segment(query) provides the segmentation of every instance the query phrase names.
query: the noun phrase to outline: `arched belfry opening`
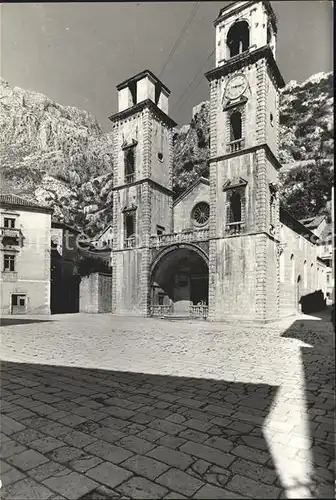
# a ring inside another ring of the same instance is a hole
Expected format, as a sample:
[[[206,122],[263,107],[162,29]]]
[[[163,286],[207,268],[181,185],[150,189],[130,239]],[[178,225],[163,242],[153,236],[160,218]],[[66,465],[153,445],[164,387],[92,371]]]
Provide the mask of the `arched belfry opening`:
[[[190,307],[199,305],[208,306],[208,289],[209,273],[207,260],[202,251],[197,251],[190,246],[184,246],[169,250],[154,264],[151,276],[151,300],[152,311],[159,306],[165,308],[171,312],[186,316],[190,315]]]
[[[232,25],[228,32],[227,39],[227,45],[229,49],[229,57],[231,58],[248,50],[250,44],[250,40],[249,26],[247,21],[238,21]]]
[[[230,119],[230,141],[232,142],[238,140],[242,138],[242,117],[240,112],[239,111],[235,111],[231,114]]]

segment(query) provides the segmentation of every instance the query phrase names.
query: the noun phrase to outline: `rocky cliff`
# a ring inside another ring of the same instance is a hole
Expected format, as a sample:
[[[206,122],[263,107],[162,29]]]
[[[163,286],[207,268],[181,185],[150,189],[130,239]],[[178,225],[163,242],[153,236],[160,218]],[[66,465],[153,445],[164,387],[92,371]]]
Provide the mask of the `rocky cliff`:
[[[44,95],[13,87],[1,78],[0,87],[0,138],[1,186],[3,192],[10,192],[54,206],[56,218],[63,219],[80,227],[84,224],[94,231],[96,220],[109,218],[108,209],[111,194],[110,189],[112,180],[111,141],[108,135],[103,133],[99,123],[87,112],[73,107],[59,105]]]
[[[73,107],[59,105],[44,95],[14,87],[1,79],[0,86],[0,141],[1,187],[3,192],[10,192],[54,206],[56,218],[62,219],[93,235],[111,221],[112,151],[111,136],[103,132],[96,120],[88,113]],[[332,181],[333,147],[333,98],[332,73],[315,75],[303,83],[289,82],[281,94],[281,148],[280,159],[284,166],[282,175],[284,205],[299,218],[324,211]],[[209,102],[204,102],[194,108],[190,124],[182,127],[174,134],[174,189],[177,196],[200,176],[208,177],[209,139]]]

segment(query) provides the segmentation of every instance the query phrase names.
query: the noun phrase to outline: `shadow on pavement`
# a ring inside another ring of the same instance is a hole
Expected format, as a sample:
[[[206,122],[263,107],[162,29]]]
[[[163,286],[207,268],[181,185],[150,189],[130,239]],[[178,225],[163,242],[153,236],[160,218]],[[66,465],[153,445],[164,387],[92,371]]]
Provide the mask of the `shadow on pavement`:
[[[15,318],[0,318],[0,326],[7,326],[14,325],[27,324],[36,323],[49,322],[53,320],[41,319],[29,319],[22,317],[17,317]]]
[[[300,345],[301,360],[305,381],[305,396],[311,448],[312,472],[312,481],[318,483],[325,483],[317,489],[318,498],[334,498],[335,492],[334,488],[335,476],[334,464],[335,454],[334,438],[335,434],[335,338],[330,321],[318,321],[301,319],[296,321],[284,332],[283,337],[292,338],[300,341],[306,345]],[[319,318],[318,313],[313,314]]]
[[[171,491],[189,498],[227,498],[237,495],[250,498],[293,498],[283,485],[263,429],[279,393],[279,386],[262,383],[246,383],[218,380],[58,366],[2,362],[3,413],[16,419],[12,404],[21,405],[35,415],[20,419],[19,424],[30,427],[67,443],[66,436],[55,435],[53,415],[61,411],[62,424],[69,423],[75,430],[100,440],[97,445],[82,446],[82,452],[117,463],[119,467],[126,469],[131,466],[126,461],[115,459],[102,449],[111,444],[135,454],[148,456],[172,468],[153,479],[161,494],[156,493],[156,498],[163,498]],[[334,480],[332,466],[334,428],[333,424],[335,376],[334,349],[334,335],[328,322],[301,319],[296,321],[281,335],[285,338],[294,339],[300,342],[301,362],[304,373],[305,393],[313,467],[313,474],[309,483],[311,498],[334,498]],[[114,485],[112,489],[129,498],[151,498],[150,493],[128,479]],[[24,498],[25,491],[19,491],[17,486],[3,483],[2,499]],[[18,433],[12,431],[7,420],[2,420],[2,432],[10,436],[12,447]],[[95,498],[107,499],[109,495],[96,490],[81,495],[81,500]],[[186,475],[181,481],[179,459],[170,456],[170,449],[182,452],[180,459],[187,460],[182,469]],[[53,491],[61,495],[65,493],[60,477],[58,482],[53,480]],[[49,460],[58,461],[60,452],[56,450],[44,453]],[[12,394],[21,394],[25,386],[28,392],[26,397],[11,402]],[[76,436],[69,434],[72,447],[76,448]],[[146,477],[146,468],[136,472],[137,476]],[[145,441],[132,444],[132,435]],[[85,420],[77,424],[73,419],[81,415]],[[74,462],[67,458],[66,466],[71,469]],[[103,475],[97,481],[107,485]],[[73,493],[66,490],[69,499]],[[5,452],[8,442],[3,445]]]
[[[283,492],[263,431],[264,422],[276,397],[278,387],[265,384],[255,384],[192,378],[78,368],[2,362],[1,370],[5,402],[10,384],[24,384],[51,397],[48,406],[56,412],[61,411],[63,424],[67,419],[64,412],[69,416],[84,415],[87,420],[75,426],[75,430],[83,432],[121,447],[129,447],[120,437],[135,434],[149,444],[154,440],[149,456],[174,467],[169,450],[174,449],[184,453],[181,457],[183,468],[177,457],[175,467],[181,469],[188,475],[180,486],[181,478],[171,479],[169,489],[190,498],[197,492],[196,498],[221,498],[231,498],[238,494],[243,497],[264,498],[278,498]],[[19,424],[34,428],[43,433],[53,421],[44,404],[40,411],[37,404],[29,406],[29,411],[36,413],[35,418],[21,419]],[[134,489],[126,482],[113,488],[130,498],[152,498],[143,492]],[[2,498],[13,498],[18,491],[4,484],[2,490]],[[166,483],[155,480],[163,489],[161,498],[167,495]],[[207,484],[214,486],[215,490],[201,490]],[[80,499],[92,499],[93,491]],[[91,450],[90,454],[100,454],[101,445],[95,451]],[[47,458],[56,460],[52,453],[46,453]],[[63,492],[60,477],[59,495]],[[116,461],[120,468],[128,465]],[[6,402],[2,413],[8,413]],[[15,433],[10,435],[11,440],[17,439]],[[1,431],[6,434],[6,422]]]

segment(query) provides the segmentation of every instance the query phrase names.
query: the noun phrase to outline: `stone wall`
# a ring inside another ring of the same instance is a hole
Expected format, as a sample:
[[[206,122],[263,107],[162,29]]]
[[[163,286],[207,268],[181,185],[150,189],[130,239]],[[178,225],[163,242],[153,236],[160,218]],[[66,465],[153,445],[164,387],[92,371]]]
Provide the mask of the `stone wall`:
[[[87,277],[82,278],[80,285],[80,312],[93,313],[106,313],[111,312],[112,298],[112,276],[100,273],[94,273]]]
[[[280,314],[282,317],[294,314],[299,310],[299,303],[300,297],[320,289],[325,290],[325,279],[324,264],[317,262],[317,255],[318,249],[317,245],[297,233],[283,224],[280,225],[280,241],[284,244],[283,251],[279,258],[280,268]]]

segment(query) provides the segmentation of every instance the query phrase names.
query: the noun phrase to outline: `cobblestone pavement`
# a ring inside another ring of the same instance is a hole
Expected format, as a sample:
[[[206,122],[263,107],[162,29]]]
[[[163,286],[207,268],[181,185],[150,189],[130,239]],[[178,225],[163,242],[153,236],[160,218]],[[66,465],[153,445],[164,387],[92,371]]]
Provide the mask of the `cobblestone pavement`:
[[[172,321],[79,314],[52,317],[48,319],[5,318],[1,330],[2,386],[1,461],[2,499],[49,499],[172,498],[334,498],[334,334],[330,323],[316,318],[300,317],[269,326],[228,325],[204,322]]]

